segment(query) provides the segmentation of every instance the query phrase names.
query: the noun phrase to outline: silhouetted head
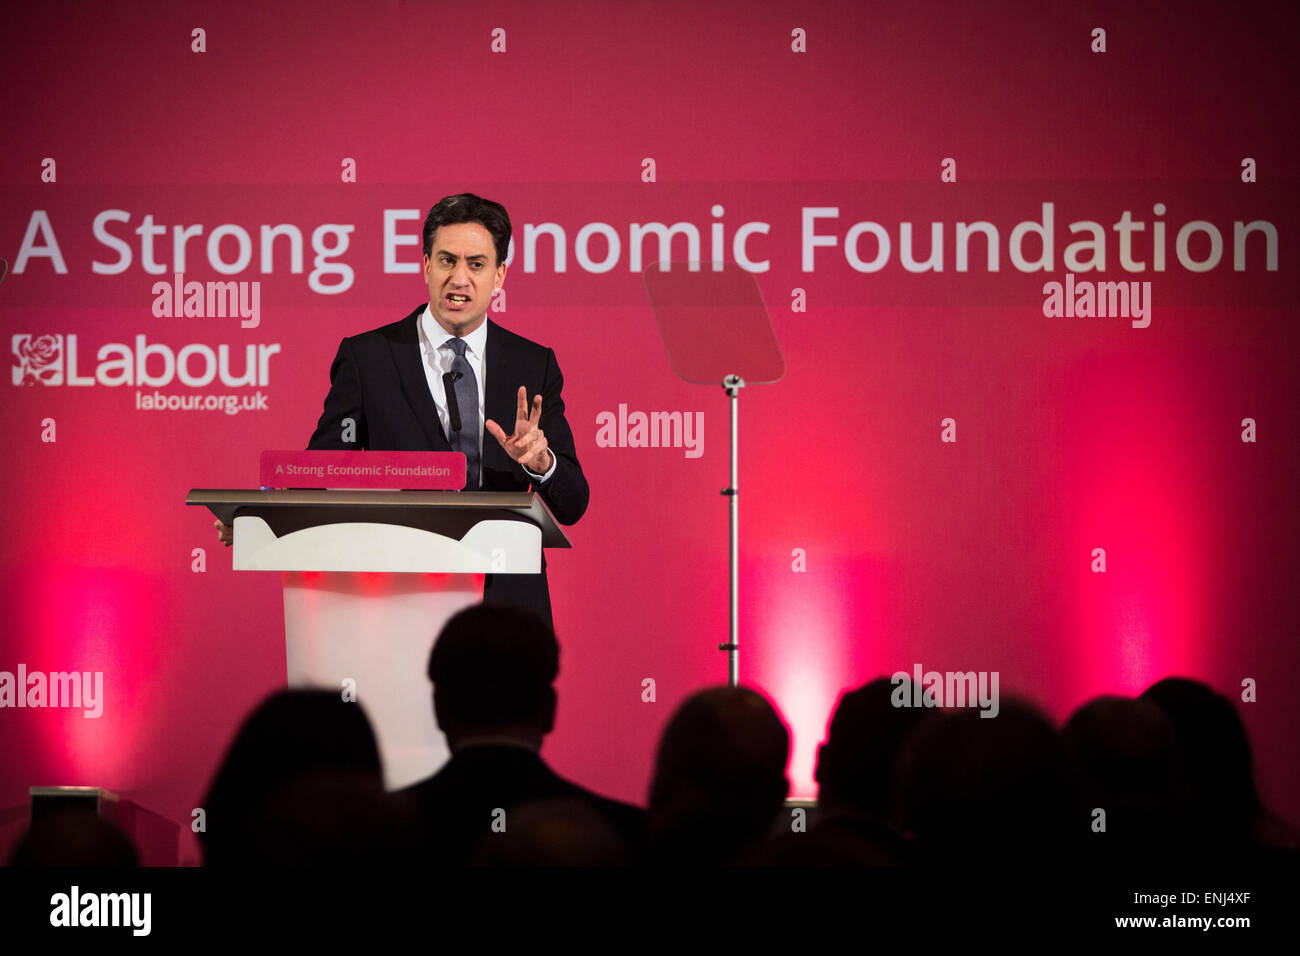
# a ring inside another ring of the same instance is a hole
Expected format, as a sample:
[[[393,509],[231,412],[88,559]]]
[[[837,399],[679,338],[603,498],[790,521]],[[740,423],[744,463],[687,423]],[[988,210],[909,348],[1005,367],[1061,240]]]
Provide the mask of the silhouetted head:
[[[1064,747],[1051,722],[1028,703],[1004,698],[997,717],[986,718],[976,709],[932,712],[905,743],[899,765],[902,821],[920,840],[927,858],[966,858],[971,853],[1014,860],[1044,860],[1055,856],[1086,833],[1087,820],[1076,800]]]
[[[1084,704],[1070,717],[1061,732],[1081,786],[1082,796],[1088,809],[1105,809],[1107,843],[1123,840],[1147,844],[1166,837],[1166,831],[1177,808],[1177,749],[1173,725],[1159,707],[1147,700],[1104,695]]]
[[[819,786],[818,809],[825,818],[841,814],[867,815],[883,819],[891,818],[892,783],[897,756],[905,738],[926,714],[922,708],[894,706],[895,685],[889,678],[883,677],[843,694],[831,719],[826,742],[819,749],[815,776]],[[911,682],[907,681],[904,689],[910,700]]]
[[[777,711],[759,693],[747,688],[718,687],[695,693],[680,706],[667,725],[660,742],[650,791],[648,824],[668,853],[693,857],[702,862],[729,862],[744,848],[764,836],[771,827],[789,790],[785,772],[789,749],[789,735]]]
[[[554,725],[556,695],[553,684],[558,675],[559,648],[553,630],[534,613],[507,605],[487,603],[470,607],[453,616],[440,632],[430,655],[428,674],[434,686],[435,713],[439,725],[453,750],[466,736],[499,735],[522,737],[538,744]]]
[[[359,703],[344,701],[340,692],[331,690],[285,690],[271,695],[249,715],[234,738],[203,801],[205,830],[199,833],[206,863],[242,862],[258,855],[259,825],[256,821],[266,804],[283,789],[301,778],[337,775],[382,789],[382,767],[376,742],[367,718]]]
[[[1205,684],[1191,679],[1174,677],[1161,680],[1142,693],[1141,699],[1157,705],[1171,721],[1177,740],[1180,789],[1202,835],[1213,833],[1231,840],[1250,839],[1255,818],[1260,808],[1254,783],[1252,754],[1244,726],[1232,702]]]
[[[89,810],[77,808],[52,811],[35,820],[12,852],[9,865],[15,867],[138,867],[138,857],[132,842],[120,828]]]

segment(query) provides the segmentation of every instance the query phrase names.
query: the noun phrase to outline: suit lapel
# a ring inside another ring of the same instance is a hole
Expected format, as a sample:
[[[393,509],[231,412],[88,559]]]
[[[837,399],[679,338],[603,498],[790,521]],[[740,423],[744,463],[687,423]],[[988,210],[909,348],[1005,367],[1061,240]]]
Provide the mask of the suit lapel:
[[[488,332],[485,348],[484,366],[486,379],[484,420],[493,419],[508,436],[514,430],[517,411],[517,389],[524,382],[518,373],[509,350],[504,344],[503,330],[491,320],[487,319]],[[499,470],[514,471],[517,467],[493,436],[485,428],[483,446],[484,464]]]
[[[437,451],[450,451],[450,445],[444,433],[423,366],[417,325],[425,307],[421,306],[403,321],[396,338],[390,341],[390,346],[398,373],[402,391],[427,438],[431,449]]]

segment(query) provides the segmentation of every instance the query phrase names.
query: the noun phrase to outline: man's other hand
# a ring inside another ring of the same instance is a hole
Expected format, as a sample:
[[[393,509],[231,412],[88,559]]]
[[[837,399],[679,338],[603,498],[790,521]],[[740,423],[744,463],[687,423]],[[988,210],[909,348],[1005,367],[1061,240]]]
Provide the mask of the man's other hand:
[[[544,476],[551,466],[553,459],[543,432],[538,426],[542,408],[542,398],[540,394],[535,397],[530,414],[527,399],[527,389],[521,385],[518,391],[517,416],[513,434],[507,437],[500,425],[490,419],[485,422],[485,426],[511,458],[535,474]]]

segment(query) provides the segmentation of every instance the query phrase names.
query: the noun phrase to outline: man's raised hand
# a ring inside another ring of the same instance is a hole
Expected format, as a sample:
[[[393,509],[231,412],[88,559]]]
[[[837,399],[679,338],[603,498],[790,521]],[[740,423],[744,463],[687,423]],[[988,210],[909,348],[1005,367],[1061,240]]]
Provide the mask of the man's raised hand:
[[[507,436],[499,424],[490,419],[485,422],[485,426],[511,458],[533,473],[545,475],[554,460],[543,432],[538,426],[542,408],[542,397],[539,393],[534,399],[530,411],[527,399],[527,389],[521,385],[518,391],[516,420],[513,433]]]

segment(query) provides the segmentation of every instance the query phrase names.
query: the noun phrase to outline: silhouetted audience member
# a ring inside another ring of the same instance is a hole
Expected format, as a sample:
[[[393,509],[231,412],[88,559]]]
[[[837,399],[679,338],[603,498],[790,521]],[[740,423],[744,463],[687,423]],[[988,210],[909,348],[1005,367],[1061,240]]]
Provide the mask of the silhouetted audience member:
[[[359,704],[342,700],[340,692],[323,690],[285,690],[271,695],[245,720],[229,748],[202,803],[205,829],[198,834],[206,865],[309,864],[345,858],[354,862],[382,862],[392,857],[401,842],[400,822],[384,792],[380,756],[368,719]]]
[[[8,865],[15,867],[67,867],[108,868],[135,867],[139,865],[137,853],[130,839],[120,828],[91,811],[83,809],[67,809],[50,812],[36,820],[14,848]]]
[[[251,830],[258,842],[251,855],[259,863],[269,866],[337,866],[341,860],[356,865],[388,865],[397,863],[406,853],[413,824],[401,816],[383,785],[382,777],[371,771],[330,769],[300,774],[264,797],[253,814]]]
[[[509,812],[508,827],[498,831],[492,830],[481,836],[471,861],[473,865],[493,867],[573,867],[590,866],[615,867],[628,865],[631,861],[623,840],[608,820],[589,799],[575,797],[553,797],[520,804]]]
[[[918,838],[919,865],[965,866],[1070,864],[1076,860],[1089,823],[1076,794],[1063,743],[1049,720],[1027,703],[1003,698],[997,717],[985,718],[978,709],[932,711],[907,739],[898,766],[902,816],[904,827]]]
[[[1150,701],[1116,696],[1102,696],[1084,704],[1070,717],[1061,732],[1079,783],[1082,801],[1090,817],[1090,836],[1086,839],[1087,859],[1110,866],[1122,866],[1140,861],[1169,860],[1181,847],[1175,823],[1177,804],[1177,748],[1174,727],[1162,710]]]
[[[1267,810],[1259,799],[1255,785],[1252,754],[1245,728],[1233,702],[1203,683],[1188,678],[1170,677],[1157,682],[1141,694],[1141,699],[1156,704],[1169,718],[1176,734],[1178,755],[1179,823],[1199,861],[1211,865],[1252,866],[1263,862],[1294,865],[1299,842],[1295,828]]]
[[[819,748],[815,776],[819,786],[817,806],[805,833],[782,827],[783,832],[766,841],[744,860],[748,864],[774,866],[897,866],[906,863],[909,846],[893,823],[892,793],[895,765],[904,740],[925,714],[924,709],[894,706],[893,699],[900,686],[883,676],[842,695],[831,718],[826,741]],[[912,681],[905,680],[901,689],[910,698]]]
[[[436,718],[451,751],[451,758],[438,773],[398,793],[399,799],[412,808],[424,832],[425,863],[468,864],[481,837],[512,828],[513,812],[525,803],[546,798],[571,797],[584,802],[605,818],[635,859],[644,841],[644,811],[630,804],[608,799],[560,777],[540,758],[543,737],[553,729],[558,701],[553,684],[558,674],[559,647],[552,629],[533,613],[515,607],[489,603],[467,608],[449,619],[433,646],[428,669]]]
[[[825,742],[819,748],[815,777],[819,785],[818,805],[823,820],[838,816],[863,816],[889,822],[894,822],[892,802],[894,771],[904,740],[926,714],[923,708],[894,706],[894,698],[900,691],[911,697],[912,681],[904,680],[901,687],[885,676],[843,695],[832,717]]]
[[[660,740],[650,792],[648,818],[655,862],[729,865],[772,830],[789,788],[785,772],[789,751],[789,734],[776,710],[759,693],[747,688],[716,687],[693,694],[676,710]]]

